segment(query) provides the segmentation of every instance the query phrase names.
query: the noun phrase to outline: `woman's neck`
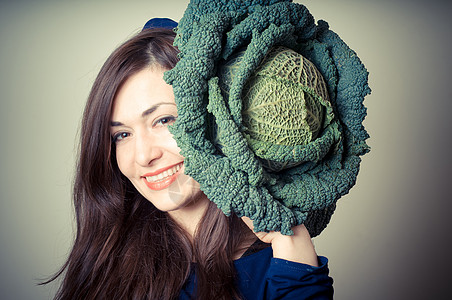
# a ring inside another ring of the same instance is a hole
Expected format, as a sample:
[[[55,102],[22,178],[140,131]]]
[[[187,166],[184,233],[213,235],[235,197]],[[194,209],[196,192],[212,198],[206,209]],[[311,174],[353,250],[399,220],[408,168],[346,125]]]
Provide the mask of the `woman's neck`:
[[[192,201],[186,206],[173,211],[168,211],[168,215],[182,228],[186,231],[193,240],[197,227],[206,211],[208,207],[210,200],[202,192],[202,196]]]
[[[208,209],[210,201],[202,192],[202,196],[191,202],[186,206],[173,211],[167,211],[168,215],[186,232],[192,243],[194,242],[194,238],[199,225],[201,222],[203,217]],[[247,250],[257,239],[256,235],[243,223],[239,230],[241,231],[242,240],[239,246],[235,250],[232,259],[235,260],[241,257]]]

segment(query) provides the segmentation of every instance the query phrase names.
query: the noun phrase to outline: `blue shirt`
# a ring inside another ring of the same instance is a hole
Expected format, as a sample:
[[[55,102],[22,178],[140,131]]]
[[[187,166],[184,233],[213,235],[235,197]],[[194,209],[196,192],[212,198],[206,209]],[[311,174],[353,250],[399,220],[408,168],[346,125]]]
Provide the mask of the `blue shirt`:
[[[275,299],[333,299],[333,279],[329,277],[328,262],[327,258],[323,257],[318,257],[319,261],[319,267],[315,267],[305,264],[288,261],[283,259],[273,258],[272,247],[268,247],[253,254],[246,256],[234,261],[237,274],[237,287],[243,299],[252,300]],[[179,299],[184,300],[191,299],[195,284],[195,273],[193,269],[190,275],[181,291]]]

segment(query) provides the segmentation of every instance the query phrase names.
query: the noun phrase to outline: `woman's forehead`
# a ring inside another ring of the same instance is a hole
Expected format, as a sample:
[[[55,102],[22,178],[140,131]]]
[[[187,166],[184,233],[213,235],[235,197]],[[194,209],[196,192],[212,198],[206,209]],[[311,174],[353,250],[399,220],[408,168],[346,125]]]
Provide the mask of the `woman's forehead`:
[[[121,115],[147,115],[162,106],[175,106],[175,101],[172,87],[163,80],[164,69],[151,67],[142,70],[133,75],[126,80],[119,90],[113,102],[112,121],[123,116]]]

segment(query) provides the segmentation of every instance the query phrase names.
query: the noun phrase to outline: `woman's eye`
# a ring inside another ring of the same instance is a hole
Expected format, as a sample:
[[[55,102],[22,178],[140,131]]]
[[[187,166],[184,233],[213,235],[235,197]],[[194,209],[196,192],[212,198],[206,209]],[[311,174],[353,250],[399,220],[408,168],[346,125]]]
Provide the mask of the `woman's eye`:
[[[112,138],[113,142],[114,143],[115,143],[119,142],[129,136],[129,133],[124,132],[121,132],[114,134]]]
[[[172,116],[167,116],[162,118],[161,118],[157,120],[154,124],[154,126],[162,125],[165,126],[169,124],[175,123],[176,117]]]

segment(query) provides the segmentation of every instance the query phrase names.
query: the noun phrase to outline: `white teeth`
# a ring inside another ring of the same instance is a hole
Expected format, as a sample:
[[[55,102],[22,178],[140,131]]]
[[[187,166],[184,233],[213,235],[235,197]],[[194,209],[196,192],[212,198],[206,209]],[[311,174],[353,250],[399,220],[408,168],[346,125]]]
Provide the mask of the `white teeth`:
[[[179,171],[182,165],[182,163],[174,167],[163,172],[159,174],[154,176],[150,176],[146,177],[146,179],[148,182],[152,182],[161,180],[169,176],[171,176],[178,171]]]

